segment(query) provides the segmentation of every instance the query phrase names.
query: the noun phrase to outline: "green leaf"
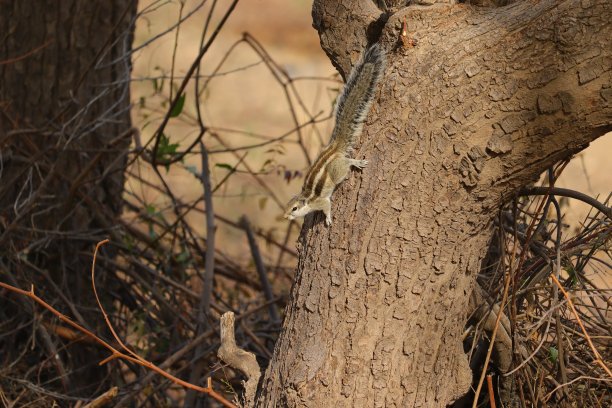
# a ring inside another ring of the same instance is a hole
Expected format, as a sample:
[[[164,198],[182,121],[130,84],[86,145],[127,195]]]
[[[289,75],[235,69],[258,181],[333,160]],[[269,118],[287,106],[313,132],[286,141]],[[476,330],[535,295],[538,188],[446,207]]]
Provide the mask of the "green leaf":
[[[555,347],[551,346],[550,348],[549,346],[549,360],[554,364],[556,364],[558,359],[558,351]]]
[[[264,209],[268,199],[268,197],[264,196],[259,199],[259,209],[262,210]]]
[[[262,165],[260,171],[261,172],[265,171],[268,165],[273,163],[273,160],[271,159],[267,159]]]
[[[157,235],[154,228],[152,224],[151,223],[148,225],[149,229],[148,234],[150,239],[155,240],[157,237]]]
[[[578,277],[575,269],[573,265],[574,264],[569,263],[564,269],[568,275],[568,285],[570,288],[574,288],[578,282]]]
[[[226,163],[218,163],[214,166],[226,169],[230,171],[234,171],[234,167]]]
[[[161,161],[165,161],[169,160],[172,156],[176,154],[176,151],[179,146],[179,143],[169,143],[169,139],[166,135],[162,133],[160,137],[160,141],[158,146],[157,155],[157,159]]]
[[[188,251],[184,250],[181,253],[176,256],[176,261],[183,264],[187,262],[191,257],[190,253]]]
[[[197,177],[201,176],[200,175],[198,171],[197,166],[193,165],[186,165],[185,168],[187,171]]]
[[[176,103],[170,113],[170,117],[176,117],[180,115],[183,109],[185,101],[185,94],[181,94],[183,95],[180,95]]]
[[[156,211],[156,210],[155,206],[151,204],[147,204],[145,208],[146,211],[148,215],[155,215]]]
[[[123,235],[122,238],[123,242],[127,247],[130,250],[134,249],[135,245],[135,241],[133,237],[130,235]]]

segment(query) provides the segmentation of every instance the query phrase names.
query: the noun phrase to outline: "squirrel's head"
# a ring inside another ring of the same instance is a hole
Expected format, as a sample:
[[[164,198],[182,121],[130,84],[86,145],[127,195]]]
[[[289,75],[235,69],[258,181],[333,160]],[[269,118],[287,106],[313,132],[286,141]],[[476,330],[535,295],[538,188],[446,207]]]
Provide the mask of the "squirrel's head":
[[[305,216],[312,211],[312,210],[306,199],[299,195],[291,199],[287,205],[286,210],[284,214],[284,218],[291,220],[296,218]]]

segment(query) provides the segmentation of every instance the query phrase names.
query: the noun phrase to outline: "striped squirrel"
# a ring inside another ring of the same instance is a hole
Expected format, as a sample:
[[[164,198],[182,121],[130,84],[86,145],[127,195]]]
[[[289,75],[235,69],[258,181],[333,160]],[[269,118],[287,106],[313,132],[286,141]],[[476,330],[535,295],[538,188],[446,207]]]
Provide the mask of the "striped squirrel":
[[[361,57],[353,69],[344,88],[338,97],[336,109],[336,123],[329,143],[322,151],[306,175],[301,192],[288,203],[284,217],[290,220],[304,216],[311,212],[319,210],[323,211],[326,218],[325,222],[328,227],[332,222],[330,197],[335,189],[347,176],[351,167],[362,169],[368,164],[367,160],[352,159],[348,157],[354,142],[361,132],[373,99],[376,88],[382,77],[385,64],[385,52],[379,44],[373,44]]]

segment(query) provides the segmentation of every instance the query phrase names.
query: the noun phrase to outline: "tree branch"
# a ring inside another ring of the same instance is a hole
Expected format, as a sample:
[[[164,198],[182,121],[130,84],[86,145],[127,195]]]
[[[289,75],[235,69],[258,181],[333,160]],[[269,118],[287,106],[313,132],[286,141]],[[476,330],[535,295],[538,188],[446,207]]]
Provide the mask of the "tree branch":
[[[231,367],[240,371],[248,378],[244,385],[243,408],[253,407],[258,384],[261,374],[260,369],[254,354],[246,351],[237,347],[234,332],[234,324],[235,320],[233,312],[227,312],[222,315],[220,322],[220,331],[221,345],[218,351],[218,357]]]
[[[527,187],[520,190],[518,194],[519,196],[542,195],[549,195],[562,196],[576,199],[590,205],[595,208],[611,220],[612,220],[612,208],[608,207],[597,200],[587,195],[577,191],[565,188],[549,187]]]
[[[385,14],[380,11],[371,0],[314,0],[312,14],[314,27],[319,33],[322,47],[332,63],[345,79],[352,68],[352,62],[356,60],[366,46],[366,38],[371,42],[376,41],[382,28],[384,21],[379,24],[376,22]]]

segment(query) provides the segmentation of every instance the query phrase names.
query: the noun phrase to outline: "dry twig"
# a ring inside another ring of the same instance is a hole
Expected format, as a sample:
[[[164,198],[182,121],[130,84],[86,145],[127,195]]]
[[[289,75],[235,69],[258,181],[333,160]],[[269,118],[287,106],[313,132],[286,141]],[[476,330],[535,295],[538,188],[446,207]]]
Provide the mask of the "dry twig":
[[[261,373],[255,355],[240,348],[236,344],[234,329],[235,318],[233,312],[227,312],[221,318],[220,326],[221,332],[221,345],[218,351],[219,358],[225,362],[231,367],[240,371],[247,376],[247,380],[244,384],[244,396],[242,402],[242,408],[249,408],[254,406],[255,395]]]
[[[96,299],[109,329],[118,343],[128,354],[122,352],[97,336],[92,332],[74,322],[69,318],[58,311],[34,293],[34,286],[28,291],[20,289],[2,282],[0,282],[0,286],[15,293],[28,297],[52,313],[64,322],[92,339],[111,352],[110,356],[98,364],[102,365],[115,359],[122,359],[137,364],[157,373],[177,384],[189,389],[207,394],[219,402],[226,407],[236,407],[232,403],[228,401],[221,395],[209,386],[205,387],[201,387],[187,382],[176,377],[141,357],[125,345],[117,335],[108,317],[99,300],[95,286],[94,275],[96,258],[99,247],[109,241],[105,240],[97,243],[92,264],[92,283]]]

